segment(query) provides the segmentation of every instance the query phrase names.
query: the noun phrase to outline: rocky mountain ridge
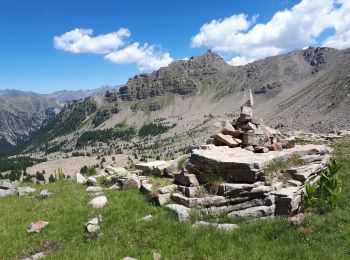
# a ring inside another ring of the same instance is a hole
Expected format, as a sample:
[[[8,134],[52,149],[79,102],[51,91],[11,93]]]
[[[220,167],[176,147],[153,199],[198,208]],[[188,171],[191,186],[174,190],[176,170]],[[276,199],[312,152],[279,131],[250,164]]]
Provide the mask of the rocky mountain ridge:
[[[341,128],[349,129],[349,111],[350,94],[348,86],[350,51],[327,48],[311,48],[294,51],[287,54],[270,57],[242,66],[230,66],[216,53],[209,51],[202,55],[185,60],[178,61],[149,74],[141,74],[129,79],[127,83],[117,91],[109,91],[66,107],[58,119],[52,123],[49,128],[43,129],[42,133],[46,133],[42,140],[37,138],[36,143],[46,140],[48,144],[44,147],[50,151],[64,149],[68,151],[76,149],[76,142],[81,139],[88,141],[87,136],[97,141],[99,136],[104,140],[109,136],[113,139],[107,142],[114,142],[116,137],[120,138],[120,134],[112,133],[118,129],[129,129],[126,133],[131,134],[129,127],[138,129],[144,125],[152,123],[161,124],[169,131],[159,138],[168,138],[170,144],[174,142],[171,138],[175,137],[182,140],[181,149],[197,140],[192,133],[197,133],[198,141],[203,142],[200,138],[207,135],[213,120],[220,119],[230,119],[239,109],[244,90],[252,89],[256,102],[254,110],[257,116],[263,118],[268,125],[279,128],[284,131],[291,130],[309,130],[313,132],[325,132]],[[66,127],[72,131],[57,132],[53,129],[62,129]],[[79,121],[73,129],[71,126],[76,117]]]

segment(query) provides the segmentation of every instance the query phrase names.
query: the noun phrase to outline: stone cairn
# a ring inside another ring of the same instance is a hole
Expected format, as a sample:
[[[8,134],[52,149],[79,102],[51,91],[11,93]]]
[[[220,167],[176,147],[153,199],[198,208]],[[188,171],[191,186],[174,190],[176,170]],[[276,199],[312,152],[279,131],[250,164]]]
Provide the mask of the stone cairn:
[[[248,150],[253,151],[256,153],[266,153],[270,151],[281,151],[284,147],[286,149],[295,147],[295,137],[287,137],[280,132],[265,125],[262,120],[253,117],[253,98],[251,90],[249,92],[249,98],[245,95],[242,103],[240,116],[232,122],[224,121],[215,125],[223,128],[221,132],[214,135],[207,140],[207,144],[213,144],[217,146],[241,147]]]
[[[286,136],[276,130],[264,125],[262,121],[253,117],[253,98],[250,90],[249,98],[245,98],[242,104],[240,116],[232,122],[224,121],[221,132],[213,136],[208,140],[206,145],[193,149],[184,168],[174,176],[179,192],[172,193],[171,200],[187,209],[195,209],[199,211],[216,215],[225,214],[234,217],[249,219],[272,217],[276,215],[290,216],[299,212],[301,208],[304,189],[306,183],[314,183],[320,178],[319,173],[327,167],[330,157],[331,149],[324,145],[296,145],[294,138]],[[300,166],[284,169],[275,176],[266,174],[266,167],[276,160],[289,160],[296,156],[304,163]]]

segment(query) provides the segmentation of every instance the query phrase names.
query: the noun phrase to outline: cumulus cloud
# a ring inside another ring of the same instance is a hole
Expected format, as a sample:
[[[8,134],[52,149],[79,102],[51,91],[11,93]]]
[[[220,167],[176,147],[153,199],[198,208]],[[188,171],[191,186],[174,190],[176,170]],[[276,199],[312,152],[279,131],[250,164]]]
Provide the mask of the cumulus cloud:
[[[203,25],[200,29],[199,33],[191,39],[191,47],[208,47],[225,55],[233,57],[230,61],[231,64],[239,64],[239,65],[269,56],[276,55],[292,49],[301,48],[305,46],[319,44],[325,46],[343,48],[350,47],[350,41],[349,37],[350,31],[350,1],[346,0],[303,0],[291,8],[275,13],[271,19],[266,23],[257,23],[257,18],[256,16],[251,19],[245,14],[233,15],[227,18],[219,20],[214,20]],[[334,34],[330,36],[322,43],[318,42],[318,38],[325,30],[331,28],[335,30]]]
[[[55,36],[53,40],[55,48],[58,49],[73,53],[87,53],[104,54],[112,51],[124,45],[125,44],[124,39],[130,37],[130,33],[128,29],[122,28],[115,32],[93,36],[93,29],[80,29],[76,28],[59,36]]]
[[[137,41],[128,45],[126,44],[125,39],[131,36],[130,30],[122,28],[115,32],[93,36],[93,29],[80,29],[76,28],[59,36],[54,36],[54,48],[63,50],[67,52],[75,53],[86,53],[103,54],[105,59],[117,64],[136,64],[141,71],[146,71],[159,69],[161,67],[166,66],[173,61],[169,53],[163,51],[155,45],[150,45],[146,43],[142,46]]]
[[[117,64],[125,64],[136,63],[141,71],[148,70],[155,70],[161,67],[166,66],[173,61],[168,52],[164,52],[157,50],[156,46],[145,44],[142,46],[137,42],[136,42],[120,50],[112,52],[106,55],[105,54],[105,59]]]
[[[254,59],[248,59],[245,57],[238,56],[234,57],[230,60],[226,62],[234,66],[239,66],[244,65],[248,63],[250,63],[254,61]]]
[[[340,49],[344,49],[350,46],[350,31],[348,31],[341,34],[334,35],[327,38],[326,39],[323,44],[323,46],[327,46],[336,48]]]

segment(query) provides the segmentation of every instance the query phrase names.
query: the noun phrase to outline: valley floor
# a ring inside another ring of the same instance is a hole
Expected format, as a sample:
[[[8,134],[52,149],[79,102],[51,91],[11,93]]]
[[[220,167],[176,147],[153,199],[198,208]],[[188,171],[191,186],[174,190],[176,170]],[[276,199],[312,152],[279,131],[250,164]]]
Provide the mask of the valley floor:
[[[153,259],[153,252],[159,253],[162,259],[349,259],[350,255],[350,138],[346,138],[333,144],[336,158],[343,164],[340,175],[342,188],[342,193],[338,208],[331,212],[321,215],[314,213],[308,213],[307,220],[300,225],[305,229],[300,230],[300,226],[294,226],[286,220],[278,218],[271,220],[248,221],[242,222],[234,219],[228,220],[235,224],[239,221],[240,229],[227,232],[210,229],[199,229],[192,227],[191,223],[179,223],[175,214],[161,207],[154,206],[141,194],[137,191],[120,191],[108,190],[104,193],[108,199],[107,205],[102,209],[93,209],[86,206],[91,198],[85,191],[85,187],[70,181],[60,181],[52,184],[42,185],[35,185],[38,194],[43,188],[55,192],[53,197],[43,200],[32,197],[8,197],[0,198],[0,259],[19,259],[43,250],[50,254],[47,259],[121,259],[127,256],[139,259]],[[87,240],[84,236],[84,223],[101,213],[103,219],[101,226],[102,234],[98,239]],[[38,220],[50,221],[49,225],[40,234],[26,234],[27,224]],[[154,220],[150,222],[142,221],[143,217],[150,214],[154,216]]]

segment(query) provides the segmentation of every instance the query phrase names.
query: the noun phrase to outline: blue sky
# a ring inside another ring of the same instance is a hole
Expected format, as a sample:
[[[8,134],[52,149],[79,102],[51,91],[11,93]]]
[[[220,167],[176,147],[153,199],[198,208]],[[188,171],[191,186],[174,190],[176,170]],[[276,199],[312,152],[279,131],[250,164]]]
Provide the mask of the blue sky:
[[[198,55],[210,48],[217,52],[233,65],[239,65],[272,55],[283,53],[292,49],[302,48],[310,44],[317,45],[329,44],[333,47],[345,48],[350,46],[350,7],[346,0],[308,0],[298,1],[258,0],[254,1],[228,0],[204,1],[206,0],[168,1],[153,0],[145,1],[122,1],[92,0],[86,1],[10,0],[0,0],[0,89],[13,89],[28,90],[45,93],[63,89],[86,89],[95,88],[105,85],[116,85],[124,83],[132,76],[141,72],[149,72],[172,61]]]

